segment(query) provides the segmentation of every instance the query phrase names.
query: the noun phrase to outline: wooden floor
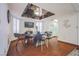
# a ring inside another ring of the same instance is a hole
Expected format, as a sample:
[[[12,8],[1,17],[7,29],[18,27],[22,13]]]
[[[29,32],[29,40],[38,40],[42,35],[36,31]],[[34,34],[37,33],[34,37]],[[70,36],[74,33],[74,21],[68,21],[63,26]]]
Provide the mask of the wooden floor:
[[[55,42],[51,47],[51,44],[50,43],[53,41],[49,42],[49,44],[48,48],[47,49],[45,45],[42,47],[44,47],[42,51],[41,52],[41,47],[40,46],[38,47],[33,46],[33,44],[29,42],[29,47],[25,47],[27,48],[23,47],[23,46],[21,42],[22,42],[21,40],[18,46],[18,50],[16,50],[16,41],[13,42],[11,42],[8,53],[7,55],[10,56],[65,56],[69,54],[74,48],[77,48],[73,45],[67,44],[59,41],[58,40],[57,45],[56,47]],[[53,46],[54,46],[54,47],[53,48]]]

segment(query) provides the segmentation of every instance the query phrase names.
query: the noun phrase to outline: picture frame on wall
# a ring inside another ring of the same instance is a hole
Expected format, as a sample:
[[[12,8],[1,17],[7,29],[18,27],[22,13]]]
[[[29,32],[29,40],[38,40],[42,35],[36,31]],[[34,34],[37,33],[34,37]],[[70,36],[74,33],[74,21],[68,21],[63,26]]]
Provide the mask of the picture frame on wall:
[[[34,22],[25,22],[24,25],[25,28],[34,28]]]

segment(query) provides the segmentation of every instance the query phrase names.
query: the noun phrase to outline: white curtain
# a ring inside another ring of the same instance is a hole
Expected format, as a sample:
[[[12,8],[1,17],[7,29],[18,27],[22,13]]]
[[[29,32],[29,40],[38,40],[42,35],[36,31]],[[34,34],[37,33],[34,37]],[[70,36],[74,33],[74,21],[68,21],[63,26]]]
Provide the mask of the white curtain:
[[[19,29],[20,21],[19,19],[13,18],[13,33],[19,33]]]

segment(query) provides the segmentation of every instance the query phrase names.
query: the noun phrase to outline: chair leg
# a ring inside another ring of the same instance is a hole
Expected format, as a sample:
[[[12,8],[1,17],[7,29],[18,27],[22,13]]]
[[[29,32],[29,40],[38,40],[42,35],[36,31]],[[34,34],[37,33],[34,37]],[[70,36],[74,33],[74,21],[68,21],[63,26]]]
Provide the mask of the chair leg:
[[[18,41],[20,40],[17,40],[16,43],[16,51],[18,51]]]
[[[43,51],[43,45],[41,41],[41,51]]]
[[[38,41],[36,44],[36,47],[38,47],[39,43]]]
[[[48,39],[46,39],[45,42],[46,47],[48,48]]]
[[[22,41],[23,47],[24,49],[25,47],[25,40]]]

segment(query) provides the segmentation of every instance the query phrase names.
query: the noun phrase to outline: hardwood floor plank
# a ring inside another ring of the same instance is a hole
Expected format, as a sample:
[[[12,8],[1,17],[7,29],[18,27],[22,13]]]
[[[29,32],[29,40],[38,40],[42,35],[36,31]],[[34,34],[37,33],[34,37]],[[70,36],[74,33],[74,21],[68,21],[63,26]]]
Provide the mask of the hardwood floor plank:
[[[71,52],[72,50],[76,48],[76,46],[70,44],[64,43],[59,41],[57,42],[58,44],[57,48],[53,49],[55,48],[51,46],[49,42],[49,45],[47,49],[45,45],[42,47],[44,47],[43,51],[41,51],[41,47],[40,46],[36,48],[36,47],[29,43],[29,47],[25,48],[24,46],[24,49],[22,43],[19,43],[19,49],[20,50],[16,51],[16,41],[13,42],[11,42],[10,48],[8,52],[7,56],[65,56]],[[23,49],[22,50],[22,48],[23,48]]]

